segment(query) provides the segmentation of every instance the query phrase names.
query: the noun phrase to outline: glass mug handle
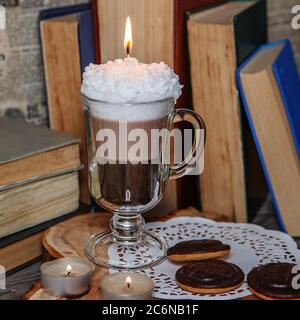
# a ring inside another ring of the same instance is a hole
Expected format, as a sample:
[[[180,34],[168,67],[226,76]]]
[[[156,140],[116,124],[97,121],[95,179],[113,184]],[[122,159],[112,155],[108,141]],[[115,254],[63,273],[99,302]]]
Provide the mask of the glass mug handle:
[[[194,168],[194,164],[199,160],[203,153],[206,140],[206,128],[204,120],[202,119],[200,115],[193,111],[188,109],[175,109],[172,116],[173,124],[184,121],[191,123],[195,131],[195,135],[191,150],[185,159],[179,164],[170,167],[170,180],[178,179],[184,176],[189,174]]]

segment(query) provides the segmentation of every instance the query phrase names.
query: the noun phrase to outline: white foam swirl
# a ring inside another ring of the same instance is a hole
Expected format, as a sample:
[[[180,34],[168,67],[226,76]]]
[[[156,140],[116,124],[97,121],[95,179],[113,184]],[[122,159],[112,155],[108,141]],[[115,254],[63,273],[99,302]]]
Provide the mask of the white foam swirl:
[[[140,63],[136,58],[127,58],[123,60],[119,59],[114,61],[110,61],[105,64],[97,65],[91,64],[85,68],[81,90],[82,93],[89,98],[110,103],[142,103],[161,100],[169,98],[173,98],[176,100],[180,97],[182,88],[179,82],[179,78],[169,66],[162,62],[158,63],[146,64]]]

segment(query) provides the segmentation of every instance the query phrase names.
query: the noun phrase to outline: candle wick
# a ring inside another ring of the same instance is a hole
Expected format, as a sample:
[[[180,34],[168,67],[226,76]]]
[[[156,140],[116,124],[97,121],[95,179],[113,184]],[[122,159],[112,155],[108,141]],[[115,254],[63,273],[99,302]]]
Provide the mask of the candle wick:
[[[129,41],[126,47],[126,50],[127,58],[131,57],[130,56],[130,43]]]
[[[71,265],[68,265],[67,268],[65,276],[68,277],[70,277],[72,275],[73,271]]]
[[[128,281],[127,286],[127,288],[130,289],[130,283]]]
[[[67,270],[66,275],[64,276],[68,277],[72,277],[71,276],[73,272],[72,270]]]

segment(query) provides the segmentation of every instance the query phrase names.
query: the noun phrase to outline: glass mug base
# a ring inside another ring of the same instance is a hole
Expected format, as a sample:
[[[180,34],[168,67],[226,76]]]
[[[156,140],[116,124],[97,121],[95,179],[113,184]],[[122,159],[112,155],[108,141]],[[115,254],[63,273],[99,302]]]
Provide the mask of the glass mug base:
[[[143,231],[139,239],[135,242],[117,241],[116,240],[112,232],[99,233],[91,237],[86,244],[85,249],[85,254],[92,262],[101,267],[118,270],[136,270],[151,267],[161,262],[166,256],[167,250],[167,246],[164,240],[153,234]]]

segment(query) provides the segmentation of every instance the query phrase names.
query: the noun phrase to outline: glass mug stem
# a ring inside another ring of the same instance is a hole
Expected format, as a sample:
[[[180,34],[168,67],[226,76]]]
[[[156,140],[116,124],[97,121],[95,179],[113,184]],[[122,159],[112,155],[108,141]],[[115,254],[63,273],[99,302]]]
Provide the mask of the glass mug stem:
[[[115,212],[110,222],[110,228],[113,234],[114,241],[121,243],[128,244],[141,242],[142,238],[142,234],[144,227],[145,223],[144,219],[141,214],[127,215],[122,215]]]

